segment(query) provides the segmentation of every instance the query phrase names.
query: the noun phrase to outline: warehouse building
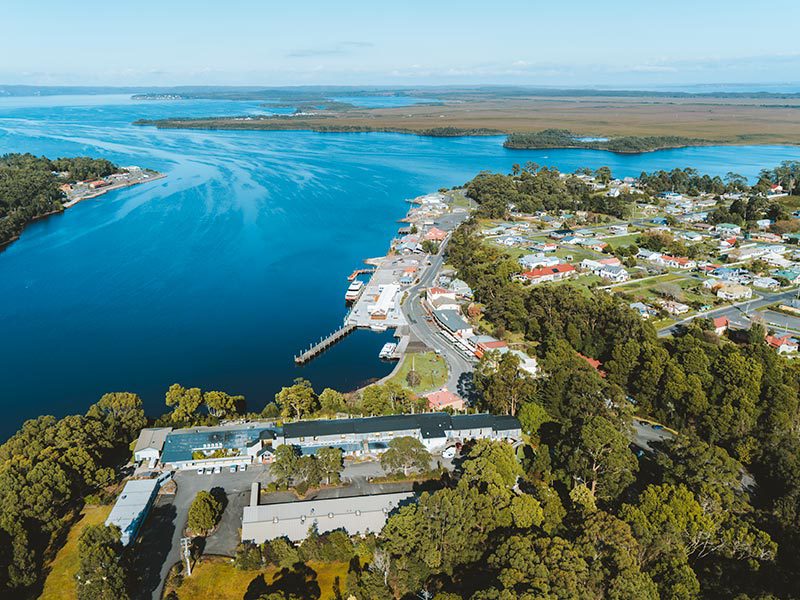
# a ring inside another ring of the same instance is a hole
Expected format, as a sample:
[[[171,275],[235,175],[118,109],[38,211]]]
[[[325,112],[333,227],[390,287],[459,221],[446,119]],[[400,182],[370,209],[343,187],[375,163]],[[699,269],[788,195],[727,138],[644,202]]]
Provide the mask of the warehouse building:
[[[391,439],[409,436],[420,440],[429,451],[442,450],[452,443],[476,439],[517,440],[521,438],[521,425],[515,417],[485,414],[455,415],[440,412],[347,419],[304,421],[285,424],[282,432],[276,434],[275,445],[288,444],[298,447],[303,454],[312,454],[323,447],[339,447],[345,454],[356,455],[379,453],[387,449]]]
[[[264,454],[270,452],[276,429],[271,424],[255,422],[253,423],[241,423],[211,427],[199,427],[171,431],[166,437],[160,459],[162,464],[171,469],[188,469],[204,467],[225,467],[245,465],[262,460]]]
[[[162,479],[148,479],[146,480],[131,480],[127,482],[105,522],[105,526],[116,525],[121,531],[121,541],[123,546],[127,546],[135,540],[157,494]]]
[[[414,492],[407,492],[305,501],[263,505],[257,505],[258,493],[257,489],[258,483],[254,483],[255,492],[251,496],[251,505],[244,507],[242,526],[242,540],[251,540],[259,544],[277,538],[286,537],[295,543],[304,540],[313,526],[321,534],[339,529],[343,530],[349,535],[364,535],[368,533],[380,533],[391,513],[401,506],[414,501]]]

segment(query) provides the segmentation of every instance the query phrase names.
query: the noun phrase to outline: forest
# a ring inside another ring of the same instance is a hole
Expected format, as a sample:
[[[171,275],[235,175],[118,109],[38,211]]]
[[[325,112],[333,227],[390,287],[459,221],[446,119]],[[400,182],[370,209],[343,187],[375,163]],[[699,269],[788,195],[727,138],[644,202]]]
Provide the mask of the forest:
[[[504,144],[505,148],[516,149],[575,148],[605,150],[617,153],[636,153],[647,152],[661,149],[703,145],[709,144],[706,140],[676,136],[625,136],[606,138],[583,137],[565,129],[548,129],[536,132],[517,132],[509,134]]]
[[[15,239],[29,222],[43,216],[63,211],[62,196],[59,185],[72,182],[102,177],[118,172],[117,166],[107,160],[85,157],[49,159],[28,154],[8,154],[0,156],[0,247]],[[60,178],[57,173],[65,173]]]

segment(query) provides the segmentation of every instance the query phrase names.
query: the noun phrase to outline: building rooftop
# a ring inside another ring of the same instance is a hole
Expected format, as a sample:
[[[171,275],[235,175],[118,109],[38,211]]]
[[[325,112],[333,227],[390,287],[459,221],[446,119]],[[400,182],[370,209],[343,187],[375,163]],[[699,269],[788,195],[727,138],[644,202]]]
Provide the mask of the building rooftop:
[[[434,314],[437,320],[446,328],[453,332],[469,329],[470,325],[462,318],[456,310],[450,309],[443,309],[441,310],[435,310]]]
[[[243,512],[242,529],[242,539],[260,541],[284,536],[295,542],[305,539],[310,528],[315,525],[320,534],[342,528],[351,536],[369,531],[377,533],[382,529],[390,513],[403,505],[413,502],[414,492],[397,493],[271,504],[245,507]]]
[[[202,427],[178,430],[174,430],[167,435],[161,459],[161,463],[172,463],[191,460],[193,451],[198,450],[212,450],[221,448],[230,449],[244,449],[252,445],[262,438],[264,430],[275,431],[271,424],[255,422],[253,423],[226,425],[214,427]]]
[[[155,479],[131,480],[127,482],[105,522],[106,526],[115,525],[121,530],[123,545],[127,545],[135,536],[151,500],[159,486],[159,481]]]
[[[135,445],[134,452],[138,452],[147,449],[155,449],[160,452],[164,445],[168,433],[172,431],[172,427],[166,427],[164,428],[148,428],[142,429]]]

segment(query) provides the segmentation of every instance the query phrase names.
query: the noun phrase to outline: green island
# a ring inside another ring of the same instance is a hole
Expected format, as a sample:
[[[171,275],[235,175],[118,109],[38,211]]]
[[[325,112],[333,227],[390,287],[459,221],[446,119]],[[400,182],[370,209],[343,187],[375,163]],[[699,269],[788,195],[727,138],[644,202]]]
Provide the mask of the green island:
[[[617,153],[639,153],[671,148],[676,148],[690,146],[708,145],[712,143],[706,140],[676,136],[627,136],[608,138],[599,138],[583,137],[568,130],[560,129],[549,129],[538,132],[520,133],[513,133],[509,134],[504,144],[506,148],[517,149],[575,148],[605,150]]]
[[[105,159],[82,157],[50,159],[29,154],[7,154],[0,156],[0,249],[16,240],[27,225],[38,219],[62,212],[67,208],[83,200],[96,197],[112,190],[153,180],[162,176],[158,173],[136,167],[123,169]]]

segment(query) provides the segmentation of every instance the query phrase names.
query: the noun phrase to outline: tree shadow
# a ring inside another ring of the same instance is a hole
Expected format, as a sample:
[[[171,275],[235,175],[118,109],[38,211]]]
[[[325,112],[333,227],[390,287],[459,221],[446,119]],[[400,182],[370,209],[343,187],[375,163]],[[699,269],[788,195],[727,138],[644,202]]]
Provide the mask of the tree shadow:
[[[293,565],[291,569],[287,568],[282,569],[277,575],[271,584],[266,588],[266,593],[272,593],[276,592],[281,593],[287,596],[293,596],[303,600],[318,600],[321,595],[321,589],[316,579],[318,574],[310,567],[304,563],[298,562]]]
[[[264,574],[258,574],[250,583],[243,597],[243,600],[257,600],[268,591],[268,585],[265,580]]]
[[[457,384],[458,395],[472,405],[477,398],[477,391],[474,383],[473,372],[465,372],[460,375]]]
[[[133,560],[130,571],[133,579],[131,589],[136,590],[132,598],[139,599],[150,598],[160,582],[160,572],[170,550],[177,512],[175,506],[170,503],[154,506],[143,525],[139,539],[132,549]]]
[[[226,493],[223,487],[218,486],[211,489],[210,492],[211,496],[215,498],[221,504],[223,513],[227,507],[229,501]]]

